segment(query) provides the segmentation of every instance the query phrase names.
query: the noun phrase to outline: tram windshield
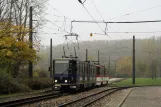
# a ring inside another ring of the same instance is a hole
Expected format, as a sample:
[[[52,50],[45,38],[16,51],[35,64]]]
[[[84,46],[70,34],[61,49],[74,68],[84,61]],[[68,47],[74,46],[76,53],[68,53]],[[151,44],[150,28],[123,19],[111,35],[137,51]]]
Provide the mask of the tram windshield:
[[[67,61],[55,61],[55,73],[58,74],[63,74],[61,73],[65,74],[69,73],[67,71],[69,67],[69,62]]]

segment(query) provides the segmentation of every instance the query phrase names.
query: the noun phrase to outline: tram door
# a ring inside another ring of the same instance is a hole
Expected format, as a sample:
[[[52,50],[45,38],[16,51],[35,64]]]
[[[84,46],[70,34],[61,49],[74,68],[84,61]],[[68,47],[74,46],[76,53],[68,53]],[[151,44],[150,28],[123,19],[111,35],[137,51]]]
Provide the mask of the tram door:
[[[69,71],[68,75],[70,83],[76,83],[76,79],[77,71],[77,61],[75,60],[70,60],[69,63]]]

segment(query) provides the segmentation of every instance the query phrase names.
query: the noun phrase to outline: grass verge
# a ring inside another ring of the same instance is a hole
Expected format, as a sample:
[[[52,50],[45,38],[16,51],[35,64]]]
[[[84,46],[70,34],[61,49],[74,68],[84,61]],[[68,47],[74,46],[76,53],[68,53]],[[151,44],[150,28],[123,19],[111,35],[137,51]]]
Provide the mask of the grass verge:
[[[158,79],[158,77],[155,81],[153,78],[153,80],[150,78],[136,78],[135,80],[135,84],[132,84],[132,78],[128,78],[130,79],[126,79],[120,82],[111,84],[110,86],[114,86],[118,87],[125,86],[161,86],[161,79]]]
[[[0,94],[0,100],[2,99],[14,97],[20,96],[18,97],[23,96],[21,97],[28,95],[32,95],[39,94],[40,92],[40,94],[44,92],[50,91],[51,89],[52,88],[48,88],[44,89],[38,90],[33,90],[29,92],[18,93],[6,94]]]

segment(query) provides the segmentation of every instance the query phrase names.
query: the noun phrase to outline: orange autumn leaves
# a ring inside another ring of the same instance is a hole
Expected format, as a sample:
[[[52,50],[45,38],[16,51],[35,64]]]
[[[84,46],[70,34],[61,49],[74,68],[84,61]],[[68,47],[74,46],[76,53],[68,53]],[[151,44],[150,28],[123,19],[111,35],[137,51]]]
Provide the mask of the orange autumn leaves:
[[[116,72],[117,72],[124,74],[128,74],[126,75],[131,76],[132,70],[132,58],[129,56],[125,56],[127,57],[123,57],[118,60],[116,66],[117,64],[116,68]]]
[[[16,63],[17,61],[21,61],[25,62],[30,61],[35,62],[36,60],[36,50],[34,49],[30,49],[29,47],[28,34],[29,30],[24,28],[21,26],[17,26],[11,25],[8,23],[0,22],[0,63],[4,63],[8,62],[11,63]]]

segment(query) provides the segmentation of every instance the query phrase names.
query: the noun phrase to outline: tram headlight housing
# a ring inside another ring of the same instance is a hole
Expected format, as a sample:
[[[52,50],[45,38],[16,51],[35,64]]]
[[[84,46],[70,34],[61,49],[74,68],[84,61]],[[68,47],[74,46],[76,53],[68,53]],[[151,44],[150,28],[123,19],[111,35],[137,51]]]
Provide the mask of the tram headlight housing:
[[[57,83],[57,80],[55,80],[55,83]]]

